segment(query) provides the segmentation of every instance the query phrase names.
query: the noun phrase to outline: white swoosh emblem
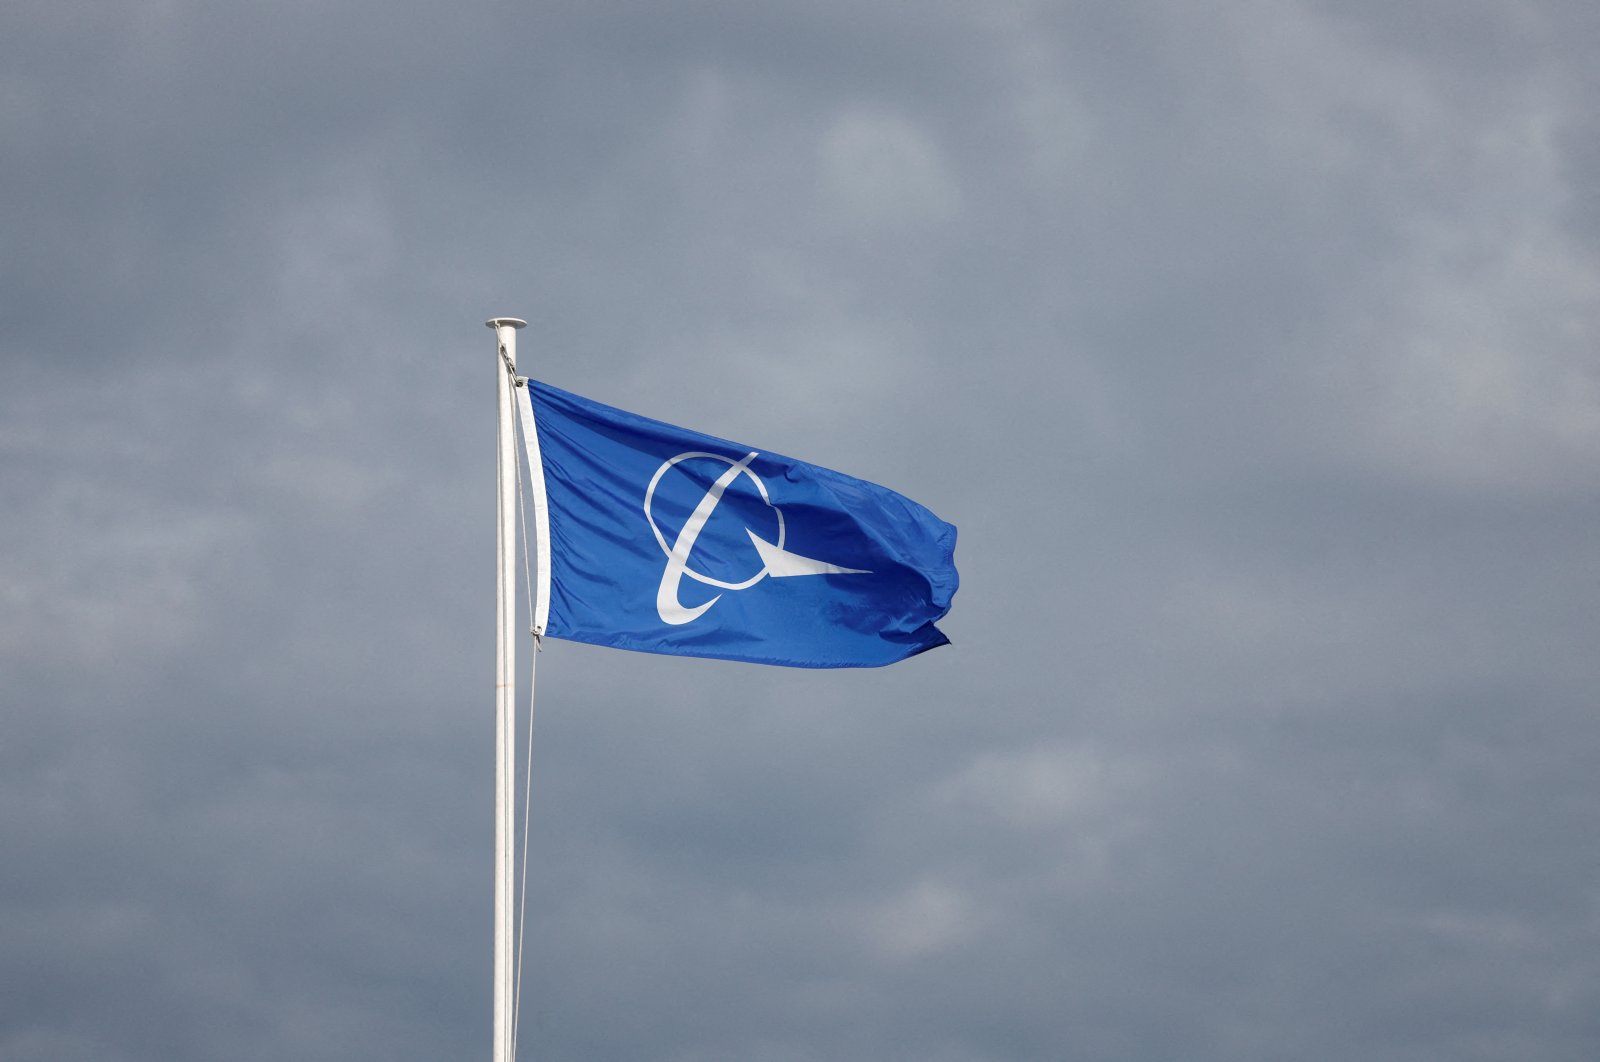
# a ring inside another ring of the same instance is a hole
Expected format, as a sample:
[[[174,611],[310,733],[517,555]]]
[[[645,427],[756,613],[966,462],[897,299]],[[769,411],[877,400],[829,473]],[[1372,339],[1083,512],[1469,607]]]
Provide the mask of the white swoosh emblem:
[[[782,511],[772,504],[763,481],[748,468],[759,452],[751,452],[736,462],[724,456],[701,452],[686,452],[664,462],[651,479],[644,502],[645,516],[668,559],[657,592],[656,608],[663,623],[680,626],[696,620],[721,599],[722,593],[694,607],[684,606],[679,599],[680,583],[685,576],[727,590],[746,590],[768,576],[779,578],[813,575],[871,574],[866,570],[848,568],[797,554],[784,549],[785,528]],[[728,488],[741,474],[749,476],[778,519],[778,542],[768,542],[746,527],[746,531],[763,565],[755,575],[738,583],[715,579],[688,568],[688,562],[697,539]],[[670,547],[655,522],[651,510],[655,490],[664,474],[679,462],[693,458],[708,458],[728,462],[729,468],[707,489]]]

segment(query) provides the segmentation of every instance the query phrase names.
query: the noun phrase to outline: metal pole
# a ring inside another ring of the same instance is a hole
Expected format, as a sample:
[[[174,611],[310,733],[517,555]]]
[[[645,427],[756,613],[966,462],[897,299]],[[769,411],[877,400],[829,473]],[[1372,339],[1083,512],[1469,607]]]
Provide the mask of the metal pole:
[[[485,323],[495,330],[497,343],[496,370],[498,381],[498,443],[496,639],[496,720],[494,925],[493,1062],[512,1062],[514,1050],[512,1023],[514,1014],[512,944],[514,854],[515,708],[515,572],[517,455],[515,446],[513,393],[515,365],[515,331],[526,323],[514,318],[494,318]]]

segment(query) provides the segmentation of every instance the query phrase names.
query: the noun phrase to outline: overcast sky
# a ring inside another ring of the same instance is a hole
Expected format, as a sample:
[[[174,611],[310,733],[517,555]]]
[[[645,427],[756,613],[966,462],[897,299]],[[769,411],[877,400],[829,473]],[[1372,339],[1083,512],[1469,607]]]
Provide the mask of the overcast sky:
[[[539,663],[522,1057],[658,1062],[1589,1061],[1600,1055],[1600,17],[1590,0],[1095,2],[239,3],[14,3],[0,33],[0,1050],[4,1062],[339,1062],[487,1058],[490,1038],[495,348],[485,317],[520,315],[523,370],[569,391],[893,486],[958,526],[962,587],[944,627],[955,644],[878,671],[807,672],[548,643]]]

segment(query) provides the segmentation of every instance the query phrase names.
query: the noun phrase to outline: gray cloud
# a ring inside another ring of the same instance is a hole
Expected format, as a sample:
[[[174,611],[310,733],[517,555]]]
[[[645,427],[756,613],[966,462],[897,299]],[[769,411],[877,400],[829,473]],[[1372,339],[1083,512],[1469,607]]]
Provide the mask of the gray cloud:
[[[1593,202],[1596,21],[1584,4],[1472,5],[922,5],[338,5],[299,12],[153,3],[113,13],[66,2],[15,15],[0,49],[5,261],[0,267],[0,849],[0,1058],[27,1060],[431,1058],[487,1051],[490,801],[491,313],[524,315],[523,365],[564,388],[894,485],[959,525],[963,586],[946,627],[956,645],[877,673],[800,673],[548,644],[540,658],[523,1049],[548,1058],[730,1059],[1589,1059],[1596,1050],[1594,688],[1600,226]]]

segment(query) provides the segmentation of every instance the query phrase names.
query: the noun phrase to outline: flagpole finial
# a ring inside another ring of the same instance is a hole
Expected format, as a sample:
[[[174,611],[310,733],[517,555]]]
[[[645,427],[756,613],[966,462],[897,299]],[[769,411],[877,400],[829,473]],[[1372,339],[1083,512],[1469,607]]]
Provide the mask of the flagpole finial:
[[[497,343],[502,361],[514,377],[516,374],[516,346],[515,331],[526,326],[526,321],[517,318],[507,317],[499,317],[486,320],[486,325],[495,330]]]

